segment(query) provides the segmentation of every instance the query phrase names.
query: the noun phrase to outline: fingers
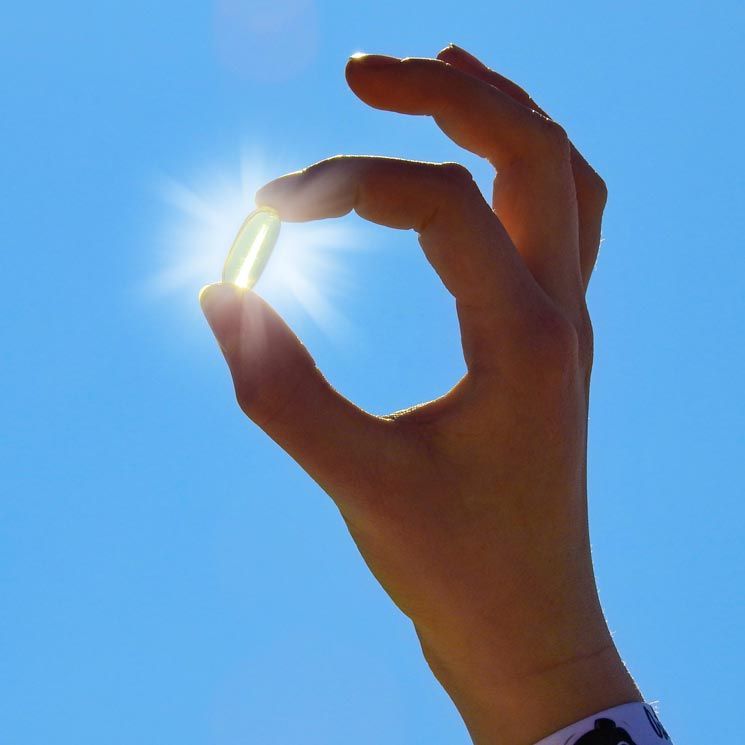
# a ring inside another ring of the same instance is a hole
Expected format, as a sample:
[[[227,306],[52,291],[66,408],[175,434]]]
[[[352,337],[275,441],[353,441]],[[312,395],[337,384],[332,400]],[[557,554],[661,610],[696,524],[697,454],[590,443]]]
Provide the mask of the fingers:
[[[373,107],[401,113],[433,116],[445,133],[459,145],[489,160],[498,167],[515,157],[533,157],[536,146],[551,146],[543,118],[530,111],[497,89],[438,60],[419,58],[401,59],[379,55],[357,55],[349,59],[346,70],[347,81],[352,89],[360,98]]]
[[[580,263],[584,286],[587,287],[597,256],[600,240],[602,216],[607,197],[607,190],[603,180],[571,142],[571,161],[575,184],[578,206]],[[437,58],[497,88],[524,106],[548,117],[545,111],[517,84],[488,67],[466,51],[454,45],[450,45],[437,54]]]
[[[518,263],[511,243],[480,194],[468,171],[457,164],[437,164],[369,156],[337,156],[280,178],[263,187],[256,196],[257,203],[273,206],[284,220],[306,220],[341,216],[353,210],[362,217],[376,223],[399,229],[414,229],[419,233],[425,253],[449,290],[455,297],[469,305],[490,306],[507,303],[514,292],[514,274]]]
[[[540,291],[521,262],[508,236],[483,198],[467,170],[456,164],[436,164],[367,156],[342,156],[326,160],[276,180],[261,189],[256,197],[257,203],[274,207],[284,220],[306,220],[340,216],[354,210],[364,218],[390,227],[417,230],[426,256],[458,303],[467,363],[485,362],[497,353],[504,319],[519,312]]]
[[[456,45],[451,44],[437,54],[437,58],[494,86],[524,106],[540,113],[544,116],[550,118],[533,100],[525,90],[511,80],[492,70],[471,54]]]
[[[347,81],[360,98],[374,107],[403,113],[431,115],[444,132],[461,146],[490,160],[497,168],[493,207],[534,277],[549,295],[572,316],[578,316],[583,300],[579,255],[576,198],[571,169],[568,140],[560,127],[493,86],[442,61],[429,59],[402,59],[368,55],[352,58],[347,65]]]
[[[334,390],[324,379],[307,350],[271,307],[254,293],[241,290],[229,284],[215,284],[205,287],[200,296],[200,303],[230,368],[237,399],[244,412],[294,458],[332,496],[353,494],[350,483],[356,483],[368,467],[373,453],[382,452],[385,422],[362,411]],[[339,504],[347,509],[355,509],[353,504]]]

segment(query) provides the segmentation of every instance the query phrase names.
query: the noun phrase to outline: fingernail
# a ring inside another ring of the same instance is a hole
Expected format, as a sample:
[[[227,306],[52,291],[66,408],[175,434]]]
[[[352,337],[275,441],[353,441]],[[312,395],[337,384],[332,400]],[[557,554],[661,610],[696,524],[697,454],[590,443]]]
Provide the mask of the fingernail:
[[[350,61],[357,65],[361,65],[372,69],[396,66],[400,62],[399,58],[384,55],[370,54],[360,52],[354,54],[350,57]]]
[[[220,310],[241,300],[243,295],[243,291],[232,283],[217,283],[209,284],[202,288],[199,294],[199,301],[203,312],[209,321],[214,316],[221,311]]]
[[[267,183],[258,190],[255,195],[255,202],[258,207],[269,207],[279,212],[282,217],[279,203],[277,203],[277,199],[288,192],[296,182],[297,178],[303,171],[295,171],[277,178]]]
[[[269,183],[260,188],[255,194],[254,200],[257,207],[265,207],[276,208],[272,200],[272,191],[274,182],[269,182]]]
[[[463,48],[453,43],[450,43],[445,51],[456,56],[468,61],[479,62],[477,58],[469,52]]]

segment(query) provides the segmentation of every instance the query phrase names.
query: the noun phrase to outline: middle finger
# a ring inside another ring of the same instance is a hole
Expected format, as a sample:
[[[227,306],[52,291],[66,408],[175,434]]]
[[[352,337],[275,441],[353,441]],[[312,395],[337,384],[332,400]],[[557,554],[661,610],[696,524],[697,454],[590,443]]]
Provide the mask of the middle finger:
[[[526,108],[498,89],[439,60],[411,58],[402,60],[376,55],[352,57],[347,67],[347,79],[354,92],[368,104],[381,109],[410,114],[431,115],[443,131],[459,145],[489,160],[497,168],[499,181],[494,208],[535,279],[574,321],[581,315],[583,293],[579,262],[576,196],[572,176],[568,140],[560,127],[539,114]]]

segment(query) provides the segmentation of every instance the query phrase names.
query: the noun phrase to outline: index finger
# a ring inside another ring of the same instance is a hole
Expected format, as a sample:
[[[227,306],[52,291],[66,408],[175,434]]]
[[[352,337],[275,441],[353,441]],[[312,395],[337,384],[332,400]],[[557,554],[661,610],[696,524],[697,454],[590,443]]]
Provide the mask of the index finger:
[[[424,252],[453,296],[472,304],[487,305],[503,302],[503,298],[511,293],[510,285],[516,272],[520,271],[520,262],[509,238],[465,168],[455,163],[440,164],[373,156],[336,156],[279,178],[263,187],[256,195],[257,204],[270,206],[276,209],[283,220],[300,221],[342,216],[353,210],[362,217],[376,223],[399,229],[415,229],[419,234]]]
[[[266,185],[256,195],[256,203],[273,207],[284,220],[309,220],[344,215],[353,210],[365,219],[395,228],[417,230],[425,254],[447,288],[458,301],[466,357],[494,351],[506,319],[515,319],[541,292],[517,253],[508,235],[464,167],[453,163],[437,164],[369,156],[339,156],[315,164],[304,170],[284,176]]]

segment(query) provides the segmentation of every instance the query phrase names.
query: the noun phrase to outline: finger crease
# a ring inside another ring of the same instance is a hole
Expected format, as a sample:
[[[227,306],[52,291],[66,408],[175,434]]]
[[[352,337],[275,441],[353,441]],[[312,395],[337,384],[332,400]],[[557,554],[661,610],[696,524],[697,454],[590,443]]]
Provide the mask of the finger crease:
[[[430,214],[422,220],[417,228],[417,233],[422,236],[436,218],[440,210],[440,205],[436,204],[434,208]]]

